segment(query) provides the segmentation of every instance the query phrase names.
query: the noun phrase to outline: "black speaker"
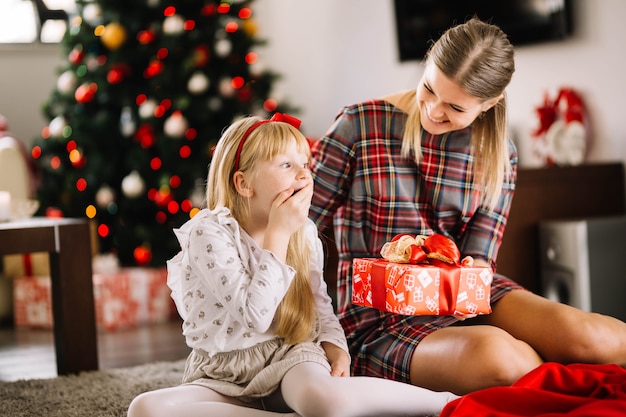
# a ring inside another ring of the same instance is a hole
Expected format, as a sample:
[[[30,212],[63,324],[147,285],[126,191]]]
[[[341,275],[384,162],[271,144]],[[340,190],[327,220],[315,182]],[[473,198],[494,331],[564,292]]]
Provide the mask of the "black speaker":
[[[619,216],[570,220],[555,220],[540,222],[539,229],[541,260],[541,278],[542,294],[549,299],[568,304],[586,311],[591,311],[613,316],[626,322],[626,217]]]

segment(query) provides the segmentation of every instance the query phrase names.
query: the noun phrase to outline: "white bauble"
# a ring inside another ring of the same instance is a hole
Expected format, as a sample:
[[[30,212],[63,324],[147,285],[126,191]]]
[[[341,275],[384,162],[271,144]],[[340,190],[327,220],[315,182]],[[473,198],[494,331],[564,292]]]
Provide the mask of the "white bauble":
[[[77,79],[73,71],[67,70],[60,75],[57,80],[57,88],[61,93],[65,94],[69,94],[74,92],[76,88],[77,83]]]
[[[105,208],[111,203],[115,200],[115,194],[112,188],[108,186],[102,186],[97,192],[95,197],[96,203],[100,208]]]
[[[139,116],[143,119],[147,119],[153,117],[155,109],[157,105],[156,101],[152,99],[149,99],[144,102],[139,106],[138,111]]]
[[[216,41],[214,46],[215,52],[219,57],[223,58],[227,56],[231,53],[232,49],[232,44],[230,40],[226,39],[220,39]]]
[[[224,78],[220,80],[218,88],[220,94],[224,97],[231,97],[235,94],[235,90],[232,85],[231,81],[232,80],[228,78]]]
[[[123,179],[121,185],[122,190],[125,196],[129,198],[134,198],[140,196],[143,192],[145,188],[144,181],[140,175],[137,171],[133,171]]]
[[[181,138],[184,134],[188,127],[188,123],[186,119],[181,112],[177,111],[164,121],[164,131],[168,136],[176,138]]]
[[[51,120],[48,127],[51,137],[59,138],[63,136],[63,131],[67,125],[66,119],[62,116],[58,116]]]
[[[126,106],[121,110],[120,121],[120,131],[124,137],[130,137],[136,130],[136,125],[134,120],[132,114],[130,107]]]
[[[165,18],[163,22],[162,27],[163,32],[167,34],[174,35],[182,33],[184,29],[184,21],[182,17],[178,15],[172,15],[174,16],[169,16]]]
[[[210,82],[207,76],[203,72],[198,71],[191,76],[188,82],[187,86],[190,93],[195,94],[200,94],[204,92],[209,88]]]
[[[92,3],[87,3],[83,9],[82,14],[83,19],[88,23],[93,26],[95,26],[101,22],[102,18],[102,10],[98,4]]]

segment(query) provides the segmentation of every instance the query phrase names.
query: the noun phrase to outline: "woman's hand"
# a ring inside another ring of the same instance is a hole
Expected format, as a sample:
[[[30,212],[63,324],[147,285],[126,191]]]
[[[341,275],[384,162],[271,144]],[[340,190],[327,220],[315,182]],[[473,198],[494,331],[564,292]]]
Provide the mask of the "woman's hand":
[[[322,342],[322,347],[324,350],[331,366],[331,376],[344,377],[350,377],[350,358],[348,354],[342,349],[335,345],[329,342]]]

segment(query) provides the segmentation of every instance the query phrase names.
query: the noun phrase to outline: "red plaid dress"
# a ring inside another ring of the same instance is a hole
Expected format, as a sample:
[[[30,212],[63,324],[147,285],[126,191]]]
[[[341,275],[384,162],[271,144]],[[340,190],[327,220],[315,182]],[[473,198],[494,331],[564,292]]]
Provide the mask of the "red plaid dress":
[[[474,159],[470,154],[470,128],[439,136],[424,133],[422,137],[423,160],[418,166],[413,159],[401,157],[402,137],[407,114],[385,101],[373,100],[343,108],[326,135],[314,144],[312,169],[315,187],[310,216],[320,228],[334,227],[339,256],[338,277],[338,313],[348,339],[353,359],[353,374],[374,376],[409,382],[409,365],[415,347],[425,336],[438,329],[459,322],[453,317],[421,316],[403,316],[351,305],[351,261],[355,257],[379,257],[382,245],[400,233],[429,235],[435,233],[447,235],[457,243],[462,254],[489,260],[494,267],[515,187],[517,156],[513,143],[509,141],[513,176],[505,181],[498,206],[491,212],[482,206],[482,195],[472,182],[471,167]],[[522,287],[496,273],[492,286],[492,304],[509,291]]]

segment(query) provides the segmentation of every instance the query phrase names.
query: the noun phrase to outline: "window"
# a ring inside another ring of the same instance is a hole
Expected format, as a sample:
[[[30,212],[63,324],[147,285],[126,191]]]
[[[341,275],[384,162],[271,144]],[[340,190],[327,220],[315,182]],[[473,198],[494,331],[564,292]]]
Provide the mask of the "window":
[[[0,0],[0,43],[33,43],[37,42],[48,43],[57,43],[61,41],[68,26],[68,21],[76,12],[75,0]]]

